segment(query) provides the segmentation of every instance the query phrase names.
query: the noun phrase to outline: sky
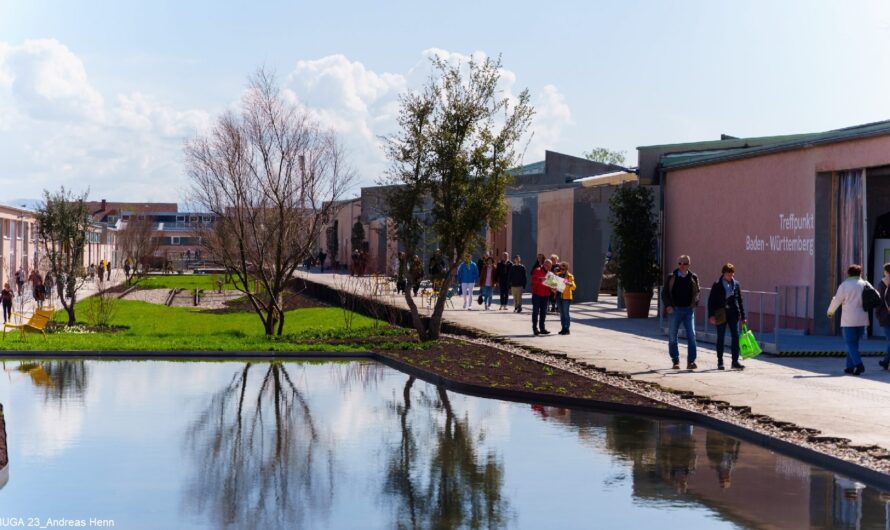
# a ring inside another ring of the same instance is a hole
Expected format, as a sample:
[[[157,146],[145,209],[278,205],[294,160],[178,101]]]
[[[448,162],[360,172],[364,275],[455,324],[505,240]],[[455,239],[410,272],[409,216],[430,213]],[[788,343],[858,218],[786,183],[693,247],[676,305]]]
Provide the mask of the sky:
[[[890,118],[890,2],[801,0],[728,2],[635,0],[523,2],[453,0],[439,3],[395,0],[386,2],[212,1],[0,0],[0,201],[40,197],[43,189],[89,190],[90,199],[121,201],[184,201],[188,182],[183,163],[183,142],[207,132],[221,113],[236,107],[249,75],[261,67],[274,72],[286,93],[342,138],[358,178],[355,186],[373,185],[387,166],[378,137],[395,132],[398,95],[425,82],[431,57],[501,56],[503,65],[502,88],[513,95],[528,87],[536,110],[522,164],[542,160],[546,149],[579,156],[596,146],[625,152],[629,166],[636,163],[636,146],[716,139],[723,133],[741,137],[822,131]]]

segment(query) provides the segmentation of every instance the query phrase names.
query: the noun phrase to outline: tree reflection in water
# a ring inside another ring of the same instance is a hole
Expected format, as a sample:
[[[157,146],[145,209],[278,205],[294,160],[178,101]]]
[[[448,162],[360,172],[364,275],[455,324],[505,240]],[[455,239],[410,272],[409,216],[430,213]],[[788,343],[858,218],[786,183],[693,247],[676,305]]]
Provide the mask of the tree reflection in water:
[[[88,382],[88,373],[85,362],[81,361],[54,361],[32,362],[21,362],[15,370],[28,374],[35,385],[43,389],[45,399],[55,401],[61,404],[72,398],[80,400],[84,396]]]
[[[274,362],[266,366],[247,363],[222,390],[213,396],[208,406],[186,433],[186,445],[195,455],[195,474],[186,489],[185,499],[189,507],[199,513],[207,513],[218,527],[251,528],[272,528],[299,527],[305,519],[329,515],[333,496],[333,455],[331,446],[319,435],[309,405],[284,365]],[[263,375],[260,384],[250,375],[259,371]]]
[[[458,417],[454,411],[445,389],[439,385],[435,397],[420,391],[415,409],[419,412],[408,418],[412,408],[411,391],[416,378],[409,377],[403,389],[402,402],[392,402],[390,408],[399,417],[401,433],[400,443],[393,445],[393,450],[386,463],[386,479],[384,485],[384,494],[397,499],[395,528],[495,528],[508,526],[511,516],[508,502],[502,492],[504,480],[503,464],[492,451],[480,458],[468,416]],[[433,422],[424,432],[425,420]],[[484,433],[478,433],[481,441]]]

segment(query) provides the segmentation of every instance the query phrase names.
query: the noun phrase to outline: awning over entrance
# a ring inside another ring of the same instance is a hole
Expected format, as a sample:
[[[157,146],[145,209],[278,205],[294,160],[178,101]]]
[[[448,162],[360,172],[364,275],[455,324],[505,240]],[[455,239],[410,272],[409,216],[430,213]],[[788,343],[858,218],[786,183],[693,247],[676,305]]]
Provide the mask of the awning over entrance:
[[[638,176],[634,173],[625,171],[618,171],[620,172],[615,172],[577,179],[574,181],[580,183],[584,187],[591,187],[605,185],[617,185],[626,182],[634,182],[638,180]]]

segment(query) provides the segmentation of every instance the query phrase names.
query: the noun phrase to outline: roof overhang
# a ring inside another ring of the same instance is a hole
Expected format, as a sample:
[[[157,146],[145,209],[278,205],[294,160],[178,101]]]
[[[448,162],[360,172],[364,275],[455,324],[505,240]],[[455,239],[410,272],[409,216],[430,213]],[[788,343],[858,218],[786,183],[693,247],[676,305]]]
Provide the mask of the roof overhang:
[[[578,179],[573,182],[580,183],[584,188],[605,185],[618,185],[627,182],[636,182],[639,178],[636,173],[625,171],[620,171]]]

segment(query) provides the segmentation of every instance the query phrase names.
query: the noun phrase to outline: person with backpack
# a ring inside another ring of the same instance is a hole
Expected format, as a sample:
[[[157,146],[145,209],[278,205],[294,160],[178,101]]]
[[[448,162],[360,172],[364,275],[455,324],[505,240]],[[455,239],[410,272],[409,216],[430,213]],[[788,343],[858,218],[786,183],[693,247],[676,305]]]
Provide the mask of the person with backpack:
[[[838,308],[842,308],[841,323],[841,331],[848,350],[845,373],[858,376],[865,371],[859,352],[859,342],[869,324],[869,314],[863,303],[864,297],[864,290],[868,288],[873,289],[868,282],[861,277],[862,271],[862,265],[852,264],[847,269],[848,278],[839,285],[835,295],[832,299],[827,312],[827,317],[832,319]]]
[[[879,361],[879,365],[885,370],[890,369],[890,262],[883,265],[883,275],[882,280],[878,282],[877,289],[881,299],[881,303],[875,312],[878,322],[883,329],[885,337],[887,341],[886,353],[884,359]]]

